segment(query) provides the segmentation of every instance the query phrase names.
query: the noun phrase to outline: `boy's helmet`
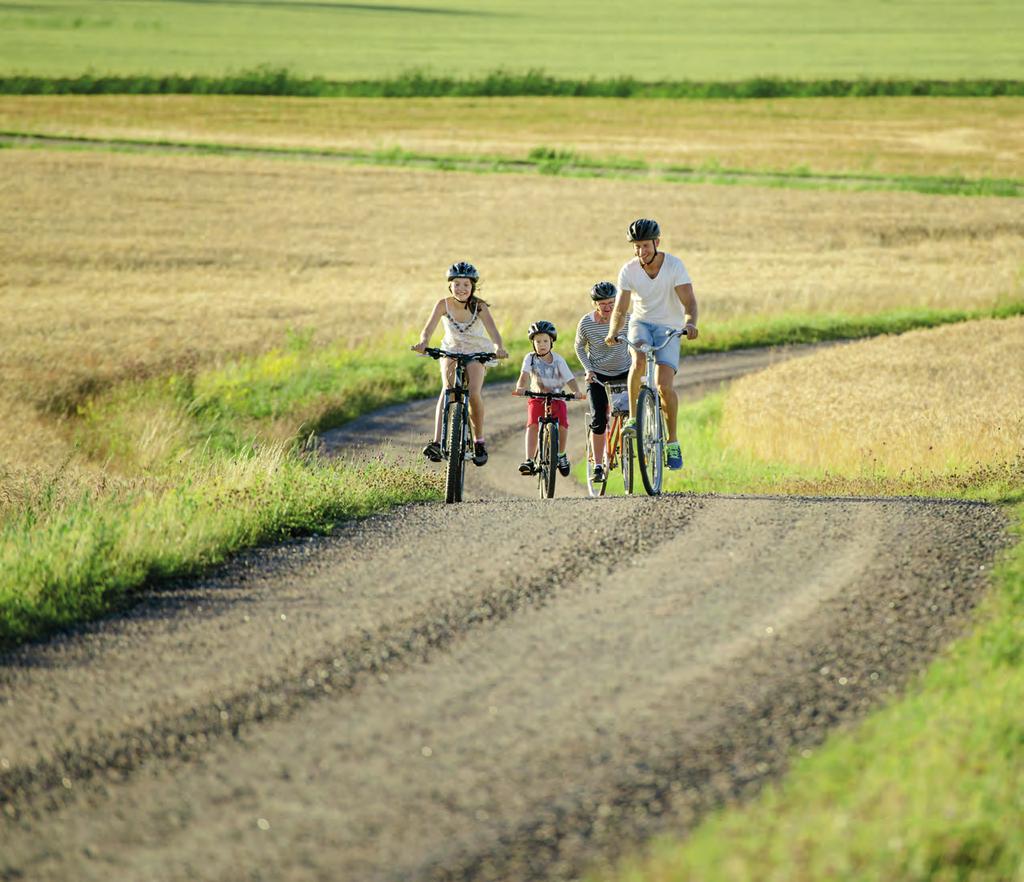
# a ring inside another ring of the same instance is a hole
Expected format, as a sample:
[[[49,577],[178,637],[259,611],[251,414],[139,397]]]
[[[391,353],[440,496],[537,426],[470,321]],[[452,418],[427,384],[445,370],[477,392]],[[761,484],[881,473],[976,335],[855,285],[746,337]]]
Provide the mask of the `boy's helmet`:
[[[593,301],[601,301],[615,298],[618,292],[615,284],[609,281],[603,281],[595,284],[591,290],[591,297]]]
[[[557,331],[556,327],[551,321],[541,320],[531,324],[528,333],[529,339],[532,341],[536,335],[541,333],[548,334],[551,338],[553,343],[557,338]]]
[[[470,280],[475,284],[479,281],[479,272],[472,264],[464,261],[460,261],[450,266],[447,272],[447,279],[449,282],[456,278],[466,278]]]
[[[628,232],[628,240],[632,242],[648,240],[660,239],[661,235],[659,224],[654,219],[640,218],[630,224]]]

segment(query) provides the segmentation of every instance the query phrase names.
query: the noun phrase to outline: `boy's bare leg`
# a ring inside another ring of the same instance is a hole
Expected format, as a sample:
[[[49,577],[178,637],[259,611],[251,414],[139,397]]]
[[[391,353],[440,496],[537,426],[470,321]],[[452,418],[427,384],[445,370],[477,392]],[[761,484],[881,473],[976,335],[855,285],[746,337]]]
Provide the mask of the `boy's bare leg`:
[[[657,385],[665,412],[668,428],[668,442],[674,442],[678,440],[677,435],[678,396],[673,386],[675,373],[669,365],[657,365]]]

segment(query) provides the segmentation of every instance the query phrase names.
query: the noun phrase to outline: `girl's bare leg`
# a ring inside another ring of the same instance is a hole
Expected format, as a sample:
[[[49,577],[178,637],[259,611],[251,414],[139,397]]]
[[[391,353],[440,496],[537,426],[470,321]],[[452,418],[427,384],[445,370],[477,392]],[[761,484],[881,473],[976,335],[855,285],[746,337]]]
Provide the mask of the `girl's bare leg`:
[[[442,383],[435,414],[435,427],[434,442],[440,442],[442,431],[442,425],[444,409],[445,393],[447,389],[454,385],[454,372],[455,364],[451,359],[445,358],[441,358],[440,363],[441,379]]]
[[[591,441],[593,448],[595,463],[602,464],[605,462],[606,450],[606,433],[598,434],[591,432]]]
[[[474,440],[479,440],[484,437],[484,407],[482,395],[482,388],[485,372],[484,366],[478,362],[471,362],[467,367],[470,398],[470,418]]]

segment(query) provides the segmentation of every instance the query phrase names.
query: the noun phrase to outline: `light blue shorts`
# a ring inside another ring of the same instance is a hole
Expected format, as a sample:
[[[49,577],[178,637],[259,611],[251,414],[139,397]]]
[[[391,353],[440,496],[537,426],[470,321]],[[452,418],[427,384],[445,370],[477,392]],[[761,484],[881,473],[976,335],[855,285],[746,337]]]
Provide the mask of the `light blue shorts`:
[[[654,355],[656,364],[670,365],[674,373],[678,371],[680,355],[680,338],[676,337],[664,345],[670,334],[677,329],[669,326],[651,324],[640,321],[630,321],[628,335],[631,342],[635,344],[646,343],[656,348]]]

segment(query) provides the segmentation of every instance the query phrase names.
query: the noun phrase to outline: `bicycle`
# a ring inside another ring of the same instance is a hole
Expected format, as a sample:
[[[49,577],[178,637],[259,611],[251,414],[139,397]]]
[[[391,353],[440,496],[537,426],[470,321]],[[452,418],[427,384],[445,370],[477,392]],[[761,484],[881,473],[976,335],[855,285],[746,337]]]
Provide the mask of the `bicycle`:
[[[604,481],[594,481],[594,467],[597,463],[594,453],[592,434],[589,419],[587,430],[587,485],[590,496],[595,497],[605,496],[610,473],[621,465],[624,489],[625,493],[633,493],[633,439],[622,434],[623,421],[629,416],[628,403],[628,386],[624,384],[611,384],[605,383],[605,387],[609,404],[609,415],[607,423],[605,452],[602,464],[604,469]]]
[[[569,401],[576,400],[576,396],[570,393],[541,393],[524,390],[521,395],[528,398],[544,399],[545,403],[543,416],[539,420],[538,450],[537,463],[538,487],[540,498],[553,498],[558,470],[559,446],[559,429],[558,418],[553,413],[551,407],[552,400],[562,400]]]
[[[648,495],[660,495],[664,469],[666,464],[668,427],[660,396],[657,391],[654,353],[686,333],[684,329],[671,331],[664,343],[657,347],[645,343],[636,344],[623,337],[630,348],[646,356],[646,368],[638,394],[636,408],[636,447],[637,463],[643,484]]]
[[[432,347],[425,347],[424,354],[436,360],[445,357],[455,361],[454,386],[445,389],[442,424],[441,449],[442,457],[447,460],[446,475],[446,504],[462,502],[466,461],[466,451],[471,443],[471,431],[469,417],[469,389],[466,376],[466,366],[473,360],[482,364],[497,359],[495,353],[456,353]]]

